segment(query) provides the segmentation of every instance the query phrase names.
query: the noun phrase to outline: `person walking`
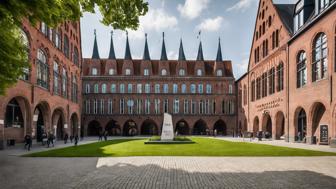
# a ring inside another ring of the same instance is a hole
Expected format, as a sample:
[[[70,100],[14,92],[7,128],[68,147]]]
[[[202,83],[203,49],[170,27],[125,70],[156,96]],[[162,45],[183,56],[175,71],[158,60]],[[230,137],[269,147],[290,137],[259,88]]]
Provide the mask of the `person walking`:
[[[30,151],[32,144],[32,139],[30,135],[26,135],[25,138],[25,146],[24,146],[26,150],[27,147],[28,151]]]
[[[74,136],[72,135],[70,135],[70,142],[73,143]]]
[[[76,147],[78,143],[78,136],[77,134],[74,138],[74,143]]]
[[[107,136],[108,134],[106,130],[104,133],[104,140],[107,141]]]
[[[64,136],[64,144],[67,144],[68,139],[68,135],[67,132]]]
[[[48,149],[52,143],[53,148],[54,146],[54,135],[51,133],[49,133],[48,136]]]
[[[47,134],[44,132],[42,135],[42,144],[43,146],[47,144],[48,140],[47,142]]]
[[[102,131],[99,131],[99,137],[98,141],[102,141],[102,136],[103,138],[102,134],[103,136]]]

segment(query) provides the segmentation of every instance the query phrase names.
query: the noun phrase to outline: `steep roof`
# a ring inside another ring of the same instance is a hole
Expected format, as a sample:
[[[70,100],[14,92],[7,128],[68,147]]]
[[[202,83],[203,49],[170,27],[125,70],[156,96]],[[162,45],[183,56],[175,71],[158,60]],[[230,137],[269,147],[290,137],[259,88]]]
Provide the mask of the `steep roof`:
[[[125,54],[125,58],[123,59],[128,60],[132,60],[132,56],[131,55],[129,42],[128,38],[128,34],[126,32],[127,37],[126,38],[126,43]]]
[[[295,6],[295,4],[274,4],[275,7],[279,15],[282,22],[285,26],[288,31],[292,34],[293,32],[293,18]]]
[[[200,40],[198,51],[197,59],[195,60],[199,61],[203,61],[204,60],[202,47],[202,43]]]
[[[180,39],[179,55],[178,58],[179,61],[186,61],[186,60],[184,52],[182,39]]]
[[[163,61],[167,61],[168,60],[166,50],[164,36],[164,31],[162,35],[163,35],[162,47],[161,52],[161,56],[160,60]]]
[[[150,60],[150,56],[149,51],[147,39],[147,34],[145,34],[145,45],[144,49],[143,60]]]
[[[110,48],[108,59],[116,59],[114,48],[113,39],[113,31],[111,31],[111,35]]]
[[[94,44],[93,48],[92,59],[99,59],[100,58],[99,54],[97,41],[96,36],[96,30],[94,30]]]
[[[223,61],[221,49],[220,37],[219,39],[218,44],[217,56],[216,57],[216,62],[220,62]]]

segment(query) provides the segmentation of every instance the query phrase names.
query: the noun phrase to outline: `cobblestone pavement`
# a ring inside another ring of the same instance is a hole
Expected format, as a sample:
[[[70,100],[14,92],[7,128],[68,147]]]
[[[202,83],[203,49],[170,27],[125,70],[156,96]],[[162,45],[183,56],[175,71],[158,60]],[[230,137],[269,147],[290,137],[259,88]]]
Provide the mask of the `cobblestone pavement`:
[[[26,158],[14,156],[0,156],[0,189],[15,188],[76,188],[80,189],[109,188],[179,188],[183,189],[188,188],[257,188],[293,188],[297,189],[302,188],[317,188],[321,189],[336,188],[336,157],[131,157],[109,158]]]

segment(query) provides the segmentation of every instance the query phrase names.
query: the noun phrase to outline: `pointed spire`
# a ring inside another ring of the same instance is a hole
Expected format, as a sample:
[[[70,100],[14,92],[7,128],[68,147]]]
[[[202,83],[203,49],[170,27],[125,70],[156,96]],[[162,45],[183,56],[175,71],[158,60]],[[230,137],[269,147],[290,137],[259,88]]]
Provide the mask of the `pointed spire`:
[[[94,37],[94,43],[93,50],[92,59],[100,59],[98,48],[96,36],[96,29],[94,29],[94,35],[95,39]]]
[[[199,46],[197,58],[197,61],[204,61],[202,47],[202,43],[200,40]]]
[[[221,46],[220,39],[219,37],[218,44],[218,49],[217,53],[216,62],[222,62],[223,61],[222,57]]]
[[[131,55],[129,42],[128,37],[128,33],[126,30],[126,43],[125,56],[125,60],[132,60],[132,56]]]
[[[163,39],[162,46],[161,55],[161,59],[159,60],[163,61],[167,61],[168,60],[166,50],[164,36],[164,32],[162,33]]]
[[[181,61],[185,61],[186,60],[183,48],[182,37],[180,40],[179,55],[178,60]]]
[[[116,59],[114,48],[113,39],[113,31],[111,31],[111,37],[110,48],[109,55],[108,59]]]
[[[143,60],[150,60],[150,56],[148,47],[147,36],[147,32],[145,35],[145,45],[143,57]]]

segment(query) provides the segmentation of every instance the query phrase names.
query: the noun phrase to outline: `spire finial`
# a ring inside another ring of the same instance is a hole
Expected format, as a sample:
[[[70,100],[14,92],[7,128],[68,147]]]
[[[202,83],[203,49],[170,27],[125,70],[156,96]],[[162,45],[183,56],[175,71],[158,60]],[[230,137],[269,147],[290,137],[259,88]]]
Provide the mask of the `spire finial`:
[[[168,60],[166,50],[164,36],[164,32],[162,32],[162,36],[163,40],[162,43],[161,56],[160,60],[163,61],[167,61]]]
[[[126,31],[126,43],[125,56],[125,60],[132,60],[132,56],[131,55],[129,43],[128,36],[128,31]]]
[[[180,61],[186,61],[186,60],[183,47],[182,37],[180,39],[179,56],[178,59]]]
[[[204,61],[203,54],[202,46],[202,42],[200,40],[199,46],[197,58],[197,61]]]
[[[96,37],[96,29],[94,29],[94,34]]]
[[[145,46],[144,51],[143,60],[150,60],[150,56],[149,51],[147,39],[147,33],[145,33]]]
[[[96,37],[97,39],[96,30],[95,28],[94,31],[94,41],[93,50],[92,59],[100,59],[99,54],[97,41]]]
[[[218,41],[218,49],[217,53],[216,62],[222,62],[223,61],[222,57],[221,46],[220,40],[221,41],[219,36]]]
[[[112,59],[116,59],[114,48],[113,39],[113,30],[112,29],[110,33],[111,33],[110,49],[109,53],[109,57],[107,58]]]

